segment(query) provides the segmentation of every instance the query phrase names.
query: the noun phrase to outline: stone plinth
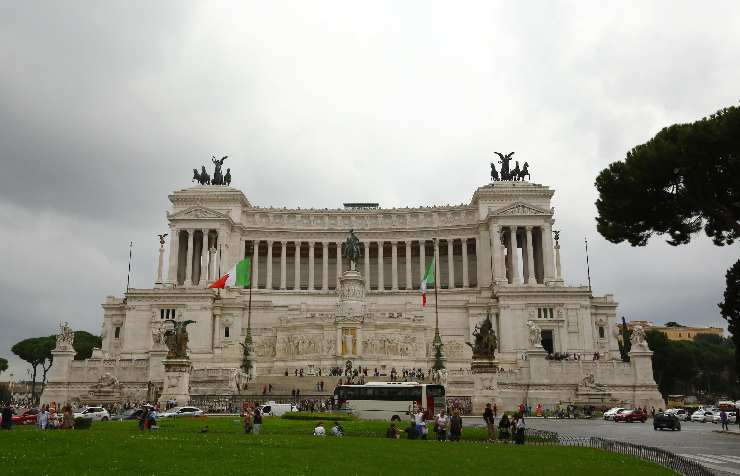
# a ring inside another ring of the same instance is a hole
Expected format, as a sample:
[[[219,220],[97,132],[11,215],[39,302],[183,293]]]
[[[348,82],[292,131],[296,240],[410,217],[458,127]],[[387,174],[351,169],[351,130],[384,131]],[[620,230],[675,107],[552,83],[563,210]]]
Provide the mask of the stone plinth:
[[[190,375],[192,367],[190,359],[163,359],[164,371],[164,380],[162,394],[160,395],[159,402],[164,405],[169,400],[175,400],[178,406],[187,405],[190,399]]]
[[[337,315],[347,317],[362,318],[365,316],[367,307],[366,300],[366,292],[365,281],[362,275],[356,270],[346,270],[339,279],[339,295]]]
[[[483,412],[487,403],[495,404],[501,409],[501,400],[499,396],[497,379],[498,367],[498,362],[494,359],[474,359],[471,364],[471,369],[473,374],[474,386],[474,391],[472,396],[473,414],[479,414]]]

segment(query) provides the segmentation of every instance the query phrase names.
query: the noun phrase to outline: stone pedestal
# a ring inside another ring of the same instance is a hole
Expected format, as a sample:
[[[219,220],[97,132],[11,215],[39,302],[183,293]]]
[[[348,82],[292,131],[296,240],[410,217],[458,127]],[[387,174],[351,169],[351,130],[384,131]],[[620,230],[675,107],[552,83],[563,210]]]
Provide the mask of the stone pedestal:
[[[642,346],[634,346],[632,351],[629,352],[630,364],[634,378],[634,406],[664,408],[665,404],[654,380],[652,365],[652,358],[653,352],[647,349],[647,345]]]
[[[164,380],[162,393],[159,399],[160,404],[165,405],[168,400],[175,400],[177,406],[188,405],[190,398],[190,383],[191,363],[189,359],[167,359],[163,360],[164,370]]]
[[[47,376],[47,384],[44,389],[40,399],[41,404],[47,404],[53,401],[62,404],[70,400],[69,386],[70,376],[70,366],[76,353],[70,346],[61,349],[57,348],[51,352],[54,360],[51,368]],[[41,384],[37,383],[37,388],[41,388]]]
[[[471,369],[473,374],[474,388],[474,392],[471,400],[473,408],[472,409],[474,415],[482,414],[487,403],[495,404],[502,409],[502,402],[499,395],[497,378],[498,372],[498,364],[496,360],[492,359],[474,359],[471,364]]]

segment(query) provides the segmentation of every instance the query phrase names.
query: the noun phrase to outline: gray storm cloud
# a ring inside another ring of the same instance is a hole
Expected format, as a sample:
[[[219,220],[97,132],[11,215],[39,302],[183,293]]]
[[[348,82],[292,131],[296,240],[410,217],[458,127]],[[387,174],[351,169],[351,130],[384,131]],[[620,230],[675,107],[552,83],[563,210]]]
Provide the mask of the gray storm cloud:
[[[475,188],[486,183],[493,150],[507,150],[531,164],[533,181],[553,186],[567,282],[586,283],[583,237],[589,237],[594,292],[614,294],[625,317],[723,326],[715,305],[722,298],[724,270],[738,257],[737,247],[717,248],[700,236],[690,246],[671,248],[658,237],[642,250],[609,243],[596,234],[593,179],[599,170],[670,123],[694,120],[738,101],[740,9],[736,2],[635,4],[450,2],[294,3],[252,2],[205,4],[199,2],[51,3],[0,4],[0,251],[5,269],[0,278],[0,357],[10,357],[9,347],[21,338],[52,333],[58,320],[69,320],[74,327],[98,333],[104,296],[123,292],[129,241],[134,241],[133,286],[152,286],[158,234],[166,228],[167,193],[190,185],[191,169],[205,163],[211,155],[228,154],[235,185],[257,206],[335,207],[348,200],[376,201],[387,207],[468,202]],[[13,359],[16,376],[26,369]]]

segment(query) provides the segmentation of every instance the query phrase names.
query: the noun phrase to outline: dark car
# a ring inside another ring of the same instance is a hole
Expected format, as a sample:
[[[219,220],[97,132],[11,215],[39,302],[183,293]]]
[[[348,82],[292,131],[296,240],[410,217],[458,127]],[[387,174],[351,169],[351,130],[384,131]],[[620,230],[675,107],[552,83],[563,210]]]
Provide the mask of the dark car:
[[[112,419],[117,420],[138,420],[141,416],[144,410],[140,408],[138,409],[132,409],[126,410],[122,413],[118,415],[113,416]]]
[[[669,413],[662,413],[658,413],[654,416],[653,423],[654,430],[662,429],[667,428],[672,430],[676,430],[681,431],[681,425],[680,420],[675,414]]]

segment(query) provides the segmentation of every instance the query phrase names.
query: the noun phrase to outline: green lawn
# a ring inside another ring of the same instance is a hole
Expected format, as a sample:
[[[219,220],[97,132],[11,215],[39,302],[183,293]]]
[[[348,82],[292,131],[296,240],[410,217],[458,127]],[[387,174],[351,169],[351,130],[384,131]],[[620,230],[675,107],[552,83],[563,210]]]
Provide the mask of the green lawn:
[[[414,474],[456,476],[475,474],[532,475],[625,475],[672,474],[669,470],[628,457],[589,449],[552,446],[524,446],[475,442],[459,443],[428,441],[389,440],[382,437],[387,425],[382,422],[356,421],[342,422],[347,434],[344,438],[317,438],[310,436],[315,422],[265,418],[262,436],[243,435],[240,421],[233,417],[213,417],[204,419],[159,420],[160,430],[150,433],[141,433],[134,422],[115,422],[95,423],[90,430],[54,431],[39,432],[31,426],[0,432],[0,466],[5,474],[41,475],[46,474],[104,475],[113,474],[159,475],[292,474],[326,474],[337,475],[360,474]],[[483,430],[465,428],[463,438],[481,438]],[[204,424],[209,426],[208,433],[199,433]]]

